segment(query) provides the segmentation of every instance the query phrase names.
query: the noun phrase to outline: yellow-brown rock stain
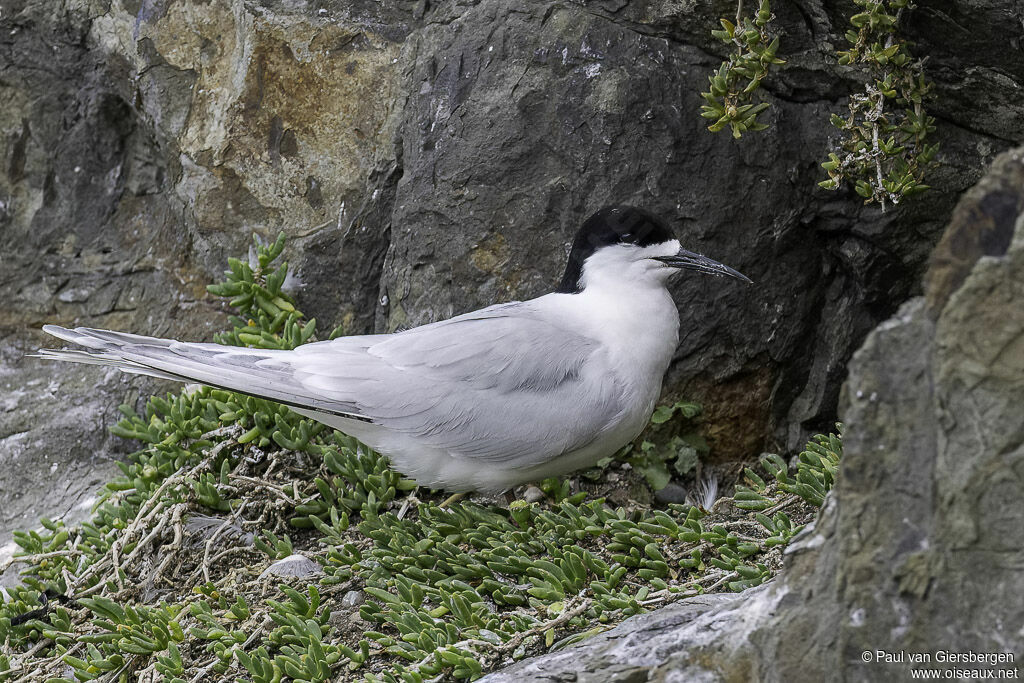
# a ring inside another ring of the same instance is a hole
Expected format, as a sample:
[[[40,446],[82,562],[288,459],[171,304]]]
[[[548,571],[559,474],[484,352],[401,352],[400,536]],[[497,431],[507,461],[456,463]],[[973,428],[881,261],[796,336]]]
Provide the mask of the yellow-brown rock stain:
[[[192,70],[196,75],[187,122],[177,141],[183,154],[197,165],[186,170],[180,193],[192,202],[201,231],[240,227],[265,231],[284,226],[301,231],[337,219],[343,204],[357,200],[380,149],[391,142],[389,102],[397,81],[396,64],[399,46],[360,28],[320,20],[298,13],[255,14],[241,2],[213,0],[207,3],[173,2],[158,20],[140,27],[140,34],[150,39],[162,57],[175,68]],[[249,205],[239,212],[239,202]]]
[[[683,390],[686,399],[701,403],[702,411],[700,418],[701,433],[708,442],[711,462],[724,462],[754,458],[764,449],[770,426],[770,393],[776,377],[772,367],[762,366],[749,369],[724,380],[701,376],[689,382]]]

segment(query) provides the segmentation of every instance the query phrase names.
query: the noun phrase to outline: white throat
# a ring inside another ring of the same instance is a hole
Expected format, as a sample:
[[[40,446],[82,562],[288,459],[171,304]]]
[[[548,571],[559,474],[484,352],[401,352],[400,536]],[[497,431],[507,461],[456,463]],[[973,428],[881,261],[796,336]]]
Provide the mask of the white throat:
[[[679,317],[677,308],[666,287],[667,279],[675,271],[650,257],[676,254],[680,243],[673,241],[644,248],[632,246],[613,246],[598,250],[586,260],[580,282],[582,290],[575,294],[557,294],[551,303],[579,330],[598,341],[609,356],[610,366],[615,369],[618,380],[636,388],[638,400],[652,409],[660,391],[661,382],[678,344]]]

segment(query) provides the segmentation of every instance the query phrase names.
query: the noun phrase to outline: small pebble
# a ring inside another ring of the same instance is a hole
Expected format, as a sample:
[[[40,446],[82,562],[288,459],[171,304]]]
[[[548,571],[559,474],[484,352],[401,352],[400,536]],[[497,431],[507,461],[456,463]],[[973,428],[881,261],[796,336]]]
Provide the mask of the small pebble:
[[[364,603],[366,598],[364,593],[359,590],[350,590],[341,598],[341,604],[346,607],[355,607]]]
[[[685,502],[686,498],[686,490],[681,486],[673,482],[669,482],[665,487],[655,492],[654,497],[657,502],[664,504],[681,504]]]
[[[528,503],[534,503],[544,501],[545,495],[542,490],[535,486],[529,486],[523,494],[523,500]]]

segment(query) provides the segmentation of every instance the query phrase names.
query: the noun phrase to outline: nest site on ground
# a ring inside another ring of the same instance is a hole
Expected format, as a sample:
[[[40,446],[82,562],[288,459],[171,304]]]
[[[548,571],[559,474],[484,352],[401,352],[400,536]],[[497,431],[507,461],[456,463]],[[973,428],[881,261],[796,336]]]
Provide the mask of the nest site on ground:
[[[626,618],[699,593],[745,590],[769,580],[780,568],[784,546],[815,516],[834,480],[842,445],[838,435],[817,436],[792,464],[773,454],[754,464],[702,469],[681,421],[692,419],[699,409],[684,403],[658,408],[651,428],[620,455],[584,472],[517,488],[513,504],[477,496],[441,508],[445,494],[424,490],[387,467],[386,459],[350,438],[271,402],[193,384],[176,394],[151,398],[140,416],[130,405],[112,432],[143,443],[121,466],[124,475],[106,485],[89,521],[72,528],[46,519],[38,531],[17,532],[22,582],[0,601],[0,681],[172,680],[177,681],[472,680],[521,658],[565,647],[609,629]],[[271,245],[258,242],[249,262],[231,258],[226,281],[209,287],[211,293],[230,299],[232,329],[217,337],[223,343],[288,349],[316,338],[316,320],[306,320],[285,291],[284,236]],[[691,485],[687,502],[666,502],[650,488],[664,489],[673,476]]]

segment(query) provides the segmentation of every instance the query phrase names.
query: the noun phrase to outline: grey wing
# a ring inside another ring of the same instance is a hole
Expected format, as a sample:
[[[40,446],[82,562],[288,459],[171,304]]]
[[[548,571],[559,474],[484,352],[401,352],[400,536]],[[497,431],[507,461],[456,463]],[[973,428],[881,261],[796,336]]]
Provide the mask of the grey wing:
[[[582,447],[593,440],[624,411],[623,390],[604,366],[601,348],[595,341],[559,326],[557,322],[540,316],[527,304],[505,304],[386,337],[358,352],[327,353],[328,348],[301,347],[289,361],[298,381],[312,391],[355,406],[358,413],[387,429],[414,436],[418,442],[464,456],[527,466]]]
[[[527,466],[588,445],[625,410],[623,389],[608,370],[601,349],[593,340],[573,332],[540,315],[527,303],[504,304],[393,335],[357,336],[305,345],[289,352],[183,342],[86,328],[68,329],[46,325],[45,331],[89,350],[42,350],[39,355],[60,360],[108,365],[127,371],[184,381],[194,381],[275,400],[288,405],[376,424],[387,430],[407,434],[420,443],[464,456]]]

